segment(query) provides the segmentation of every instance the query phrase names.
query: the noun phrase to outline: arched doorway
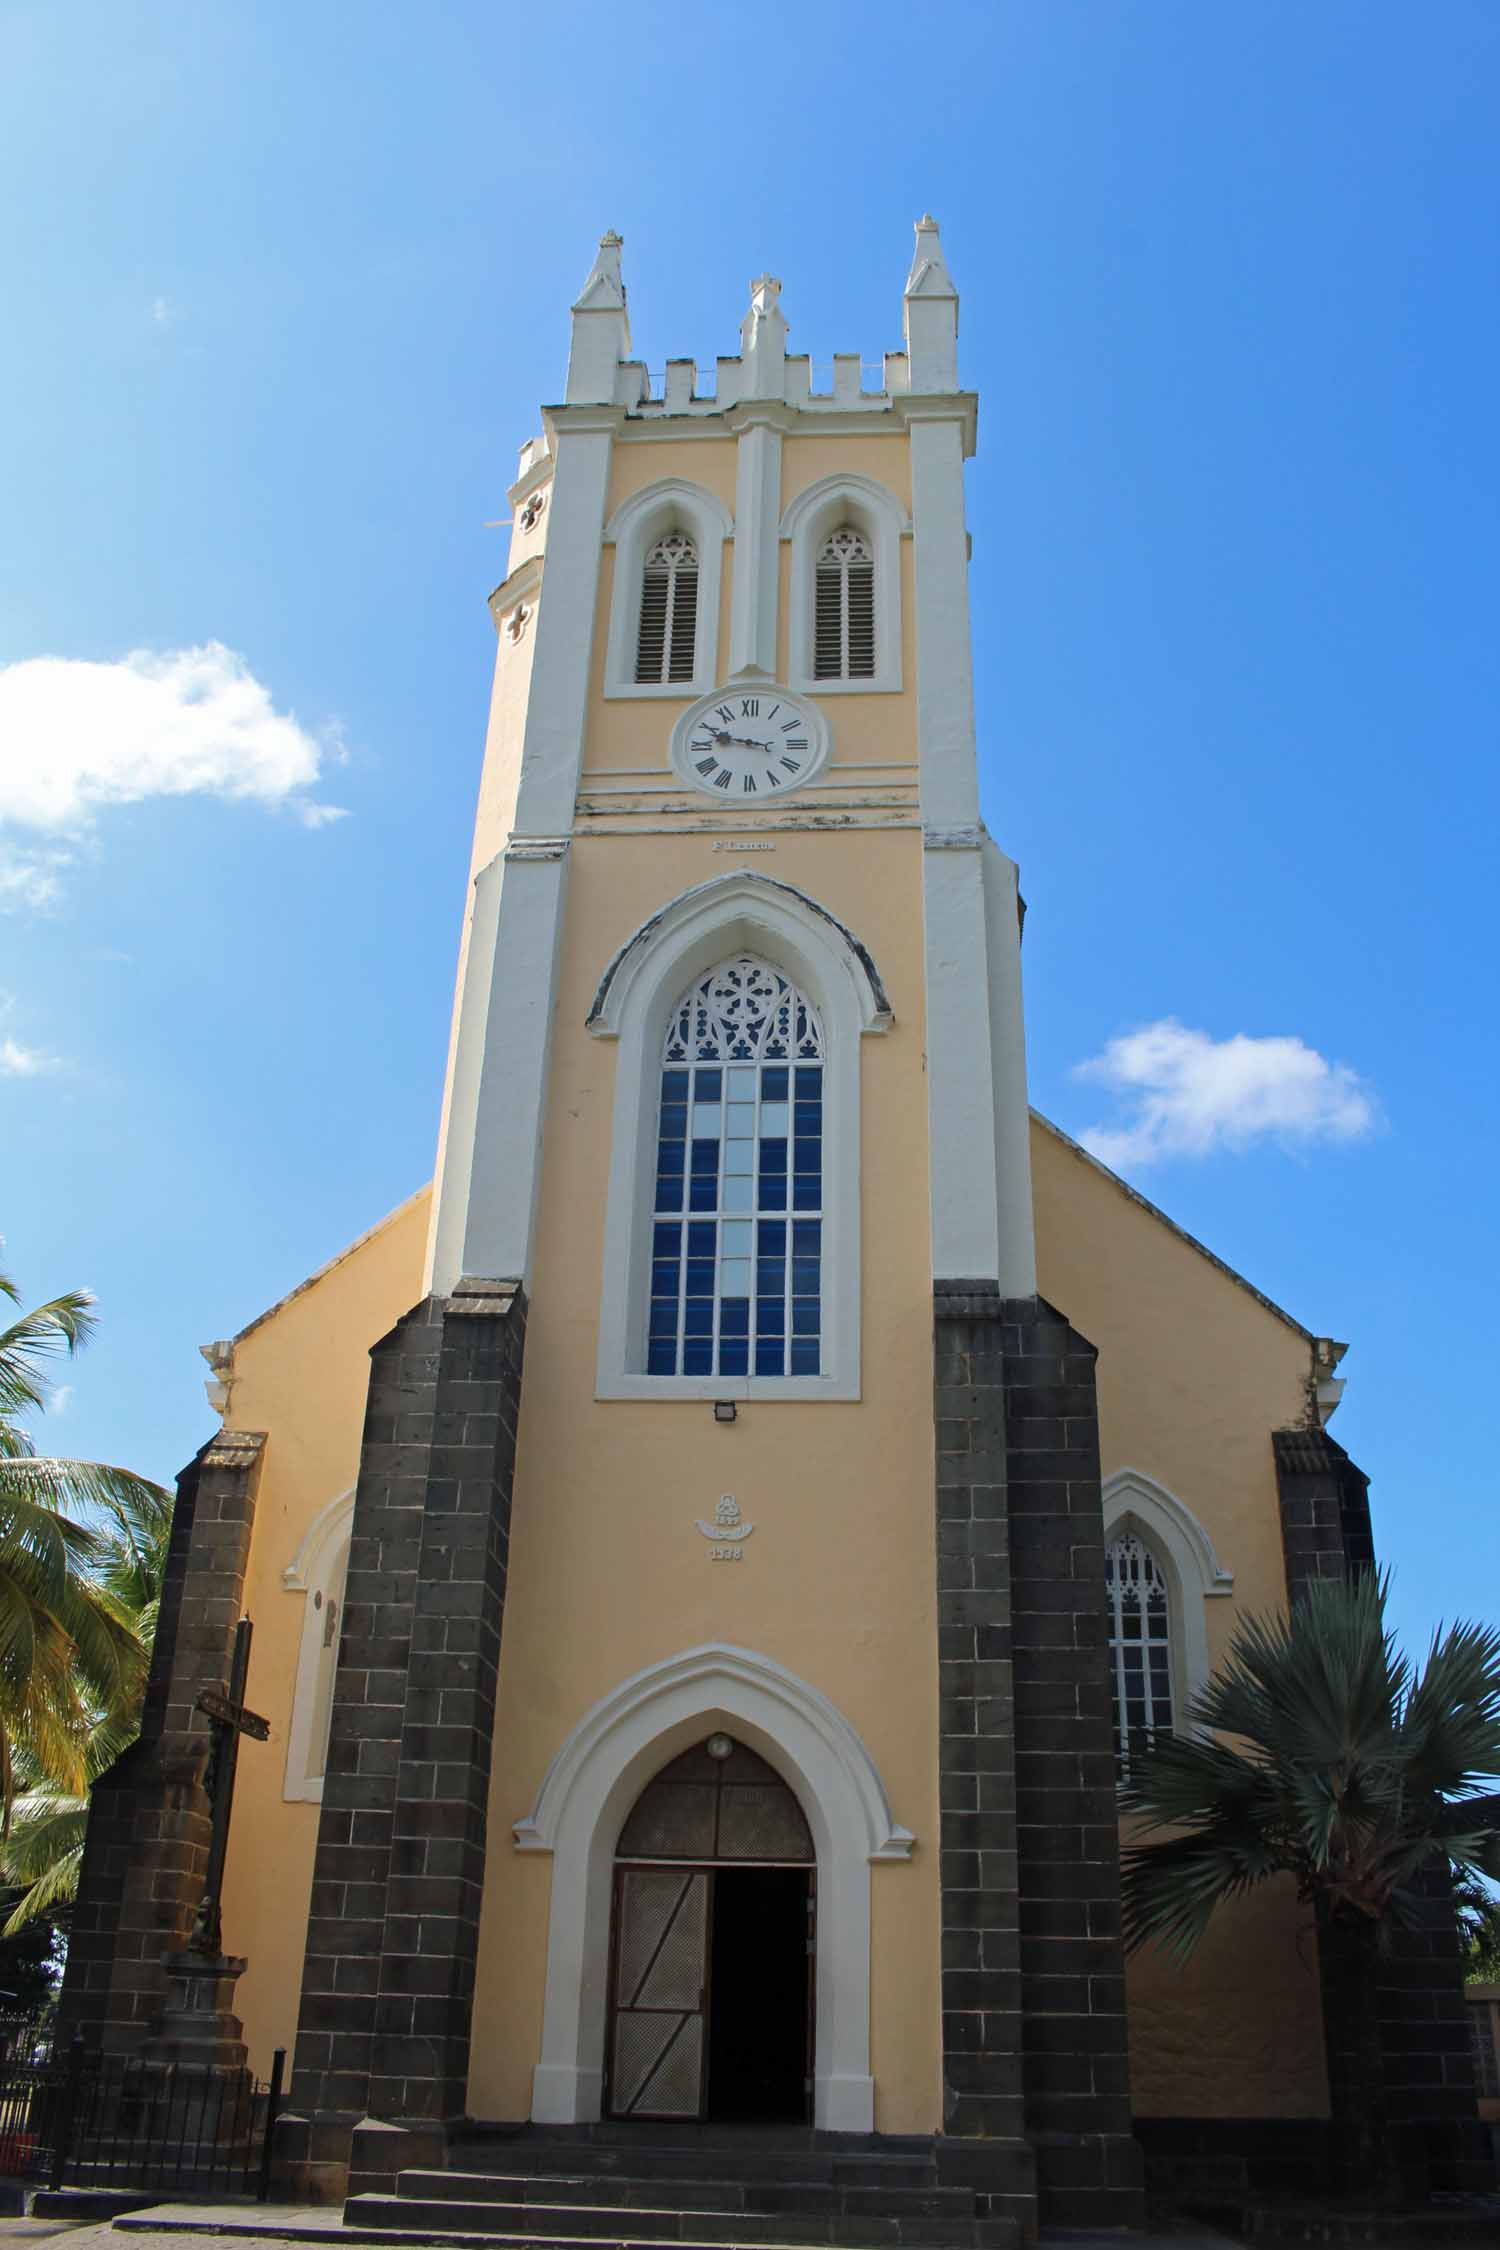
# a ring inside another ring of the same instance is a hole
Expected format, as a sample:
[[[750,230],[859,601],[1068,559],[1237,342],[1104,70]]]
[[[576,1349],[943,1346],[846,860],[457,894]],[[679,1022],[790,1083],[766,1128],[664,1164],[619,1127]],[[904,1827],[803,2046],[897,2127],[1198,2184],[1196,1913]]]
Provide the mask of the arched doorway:
[[[816,1854],[807,1821],[793,1790],[763,1758],[729,1733],[715,1732],[664,1766],[640,1793],[620,1833],[615,1858],[606,2106],[616,2118],[708,2118],[718,2121],[807,2120],[811,2108]]]

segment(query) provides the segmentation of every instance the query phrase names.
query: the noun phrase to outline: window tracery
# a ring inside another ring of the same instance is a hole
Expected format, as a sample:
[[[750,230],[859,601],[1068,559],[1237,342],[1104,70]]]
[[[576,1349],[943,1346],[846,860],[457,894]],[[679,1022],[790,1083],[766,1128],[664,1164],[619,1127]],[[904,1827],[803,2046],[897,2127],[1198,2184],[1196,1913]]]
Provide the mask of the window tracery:
[[[1117,1769],[1122,1776],[1127,1772],[1132,1748],[1148,1741],[1154,1733],[1171,1731],[1174,1723],[1172,1680],[1171,1612],[1167,1579],[1149,1547],[1133,1530],[1116,1537],[1105,1550],[1105,1572],[1109,1617],[1112,1708]]]
[[[646,1372],[658,1375],[818,1375],[822,1371],[823,1097],[824,1036],[818,1012],[804,994],[773,965],[746,952],[696,978],[670,1014],[662,1051]]]

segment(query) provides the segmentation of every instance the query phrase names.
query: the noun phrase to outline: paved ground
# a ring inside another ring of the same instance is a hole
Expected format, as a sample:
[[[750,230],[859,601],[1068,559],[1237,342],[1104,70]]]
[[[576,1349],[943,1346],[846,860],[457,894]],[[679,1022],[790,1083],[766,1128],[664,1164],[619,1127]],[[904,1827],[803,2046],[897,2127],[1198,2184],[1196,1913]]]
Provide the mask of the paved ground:
[[[67,2250],[185,2250],[185,2241],[195,2235],[250,2236],[269,2250],[294,2250],[312,2229],[333,2239],[360,2240],[355,2230],[345,2237],[338,2210],[325,2207],[264,2206],[241,2204],[201,2205],[172,2204],[131,2214],[129,2228],[113,2229],[109,2223],[0,2218],[0,2247],[69,2235]],[[1134,2236],[1073,2234],[1056,2238],[1056,2250],[1122,2250],[1125,2241],[1131,2250],[1240,2250],[1229,2239],[1206,2228],[1186,2233]]]

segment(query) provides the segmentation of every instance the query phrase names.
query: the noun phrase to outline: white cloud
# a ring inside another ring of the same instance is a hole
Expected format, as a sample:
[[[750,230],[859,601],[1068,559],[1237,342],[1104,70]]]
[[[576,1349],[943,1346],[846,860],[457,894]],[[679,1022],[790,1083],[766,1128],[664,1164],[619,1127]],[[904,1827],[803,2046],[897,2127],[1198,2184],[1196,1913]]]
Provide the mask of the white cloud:
[[[30,1077],[44,1074],[59,1067],[59,1059],[34,1048],[30,1048],[7,1036],[0,1039],[0,1075],[14,1077]]]
[[[1074,1075],[1103,1084],[1120,1095],[1125,1114],[1119,1124],[1091,1126],[1079,1136],[1086,1149],[1111,1166],[1141,1165],[1172,1156],[1200,1157],[1222,1149],[1241,1151],[1267,1138],[1288,1146],[1351,1141],[1371,1132],[1379,1119],[1375,1100],[1352,1069],[1330,1062],[1295,1036],[1233,1036],[1220,1041],[1167,1017],[1111,1040],[1101,1055],[1076,1066]]]
[[[59,839],[87,834],[103,809],[154,797],[201,794],[289,809],[310,828],[341,818],[343,810],[310,797],[326,758],[341,759],[342,745],[313,736],[292,714],[279,713],[242,656],[217,642],[159,654],[139,650],[114,663],[44,657],[0,667],[0,823],[42,834],[48,843],[0,843],[0,906],[44,907],[54,902],[71,855]]]
[[[160,295],[153,299],[151,307],[151,316],[154,323],[163,327],[171,325],[176,317],[174,309],[167,298]]]

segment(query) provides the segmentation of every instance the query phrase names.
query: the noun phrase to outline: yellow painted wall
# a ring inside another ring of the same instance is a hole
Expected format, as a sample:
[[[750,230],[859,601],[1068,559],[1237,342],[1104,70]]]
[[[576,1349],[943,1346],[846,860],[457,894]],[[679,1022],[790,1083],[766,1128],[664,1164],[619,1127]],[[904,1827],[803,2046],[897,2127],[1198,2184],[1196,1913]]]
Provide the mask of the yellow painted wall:
[[[255,1626],[248,1700],[272,1723],[269,1743],[244,1745],[237,1769],[234,1834],[227,1865],[223,1920],[230,1948],[250,1961],[235,1995],[256,2071],[266,2072],[275,2046],[292,2047],[295,2035],[319,1806],[283,1799],[288,1736],[305,1600],[281,1582],[307,1528],[328,1502],[351,1489],[357,1475],[371,1348],[419,1298],[430,1198],[425,1188],[235,1341],[230,1426],[265,1432],[244,1604]]]
[[[1040,1290],[1096,1347],[1102,1472],[1135,1467],[1168,1488],[1200,1518],[1234,1581],[1233,1597],[1205,1601],[1210,1663],[1219,1662],[1239,1615],[1285,1607],[1286,1591],[1271,1430],[1303,1420],[1310,1363],[1310,1339],[1284,1321],[1082,1154],[1039,1124],[1033,1124],[1032,1153]],[[1319,2115],[1327,2106],[1315,1961],[1293,1898],[1283,1895],[1255,1901],[1218,1920],[1190,1970],[1180,1970],[1156,1953],[1135,1956],[1128,1971],[1133,2102],[1142,2115]]]
[[[833,836],[782,832],[764,871],[799,886],[857,925],[889,983],[896,1028],[862,1041],[864,1403],[742,1405],[735,1426],[715,1425],[708,1401],[595,1401],[593,1390],[616,1048],[582,1029],[600,973],[615,948],[664,900],[717,870],[710,836],[575,841],[555,1032],[536,1263],[521,1416],[471,2074],[473,2114],[501,2118],[527,2115],[542,2003],[550,1864],[509,1848],[510,1825],[529,1811],[548,1762],[590,1705],[634,1671],[707,1639],[755,1648],[812,1681],[860,1731],[887,1785],[895,1814],[920,1840],[912,1863],[871,1869],[875,1935],[872,2011],[879,2128],[932,2131],[939,2120],[935,1600],[925,1080],[922,1063],[920,838],[909,832]],[[742,1567],[716,1568],[693,1524],[728,1490],[758,1527]]]

